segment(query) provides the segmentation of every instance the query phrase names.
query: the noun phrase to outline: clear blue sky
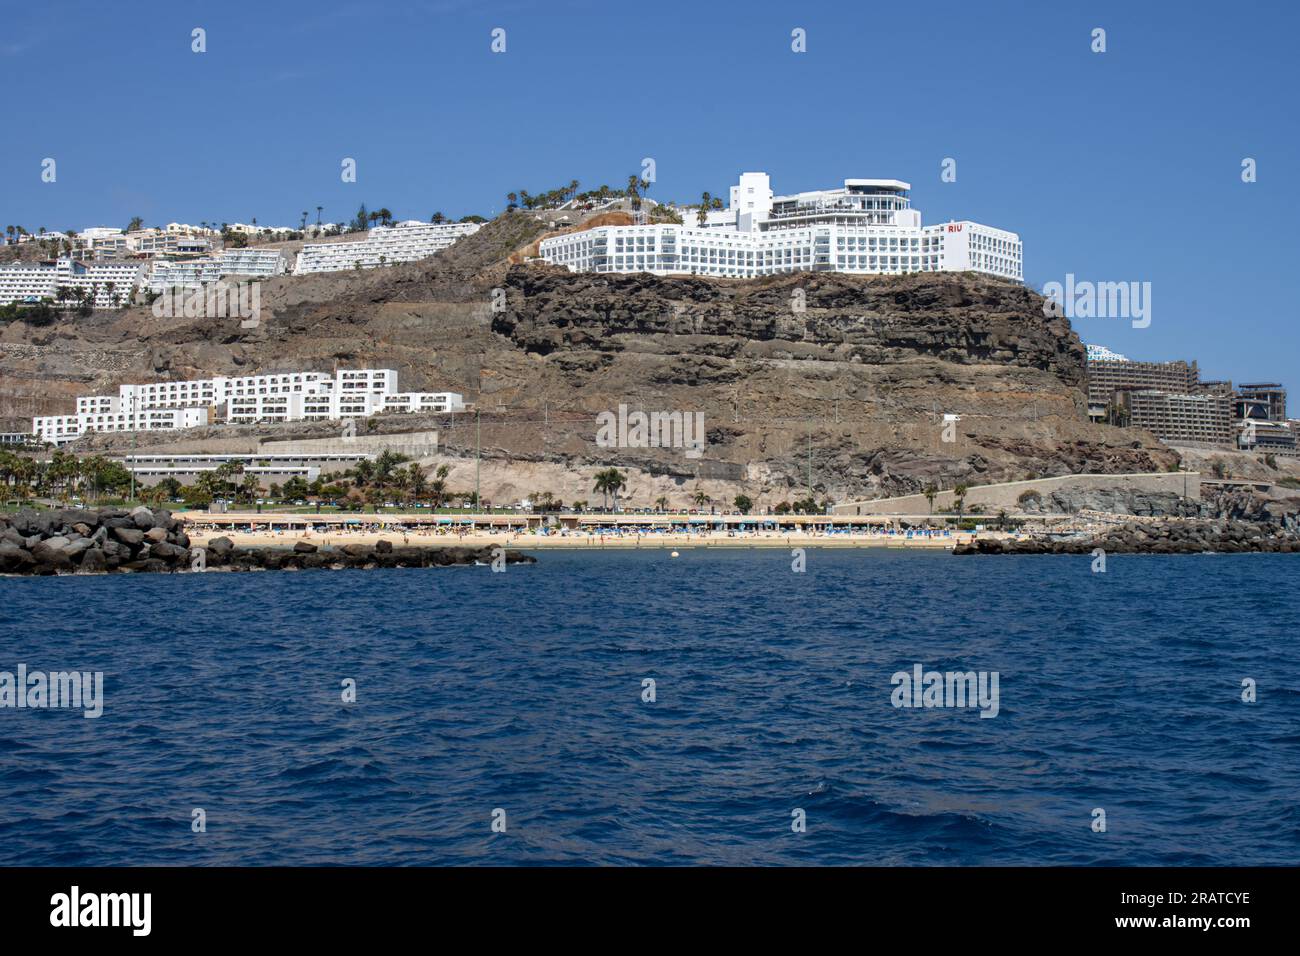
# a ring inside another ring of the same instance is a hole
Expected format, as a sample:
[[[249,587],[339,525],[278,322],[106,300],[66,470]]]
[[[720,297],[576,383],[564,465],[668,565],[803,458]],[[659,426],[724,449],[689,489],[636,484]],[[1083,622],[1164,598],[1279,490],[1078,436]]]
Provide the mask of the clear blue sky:
[[[847,176],[907,179],[926,222],[966,217],[1016,231],[1024,241],[1026,278],[1035,287],[1071,272],[1083,280],[1152,282],[1152,324],[1143,330],[1116,319],[1075,320],[1082,337],[1143,359],[1197,358],[1206,376],[1300,384],[1295,279],[1300,241],[1291,218],[1300,208],[1297,54],[1300,20],[1295,3],[930,2],[926,8],[857,3],[690,2],[354,2],[31,2],[0,5],[5,147],[0,153],[0,223],[47,229],[203,220],[292,224],[321,204],[326,219],[349,219],[361,201],[407,218],[499,212],[512,188],[540,191],[568,181],[621,186],[647,155],[658,164],[652,198],[686,200],[724,192],[741,170],[766,170],[777,193],[834,186]],[[340,182],[342,158],[358,160],[358,183]],[[507,53],[490,53],[490,30],[506,29]],[[1240,181],[1242,158],[1258,161],[1258,183]],[[58,160],[58,182],[40,182],[44,157]],[[957,159],[957,183],[939,181],[944,157]],[[1092,54],[1090,32],[1106,28],[1108,52]],[[194,27],[207,29],[207,53],[190,52]],[[807,30],[807,53],[790,52],[793,28]]]

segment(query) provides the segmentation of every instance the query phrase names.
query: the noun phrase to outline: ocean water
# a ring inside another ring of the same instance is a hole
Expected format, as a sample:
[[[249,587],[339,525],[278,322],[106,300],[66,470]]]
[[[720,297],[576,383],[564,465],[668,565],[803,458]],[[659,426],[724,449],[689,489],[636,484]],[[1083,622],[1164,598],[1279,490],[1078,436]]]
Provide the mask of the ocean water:
[[[1091,557],[956,557],[946,554],[808,549],[806,573],[793,573],[789,551],[540,552],[537,566],[323,572],[0,579],[0,669],[104,671],[104,715],[88,720],[75,710],[0,709],[0,865],[540,864],[1120,865],[1293,864],[1300,862],[1300,606],[1294,579],[1300,558],[1286,555],[1110,556],[1105,574],[1091,573]],[[999,710],[894,707],[891,676],[918,663],[928,669],[999,672]],[[1243,679],[1256,681],[1258,701],[1242,702]],[[195,807],[206,813],[206,832],[192,832]],[[346,679],[356,681],[356,702],[341,700]],[[1106,832],[1093,832],[1095,808],[1105,810]],[[655,701],[643,701],[644,679],[654,679]],[[804,811],[806,832],[792,831],[795,810]]]

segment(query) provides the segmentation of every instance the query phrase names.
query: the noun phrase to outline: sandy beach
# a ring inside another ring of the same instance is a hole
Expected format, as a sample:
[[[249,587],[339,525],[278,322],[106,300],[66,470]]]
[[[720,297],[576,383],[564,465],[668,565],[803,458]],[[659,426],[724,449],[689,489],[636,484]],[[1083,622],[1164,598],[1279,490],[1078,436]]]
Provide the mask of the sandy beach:
[[[373,544],[384,539],[396,546],[464,545],[477,547],[499,545],[522,550],[612,548],[665,548],[680,549],[703,548],[848,548],[879,547],[948,549],[973,537],[969,534],[897,534],[756,532],[604,533],[569,532],[544,534],[510,531],[465,533],[431,530],[386,530],[243,532],[197,527],[186,530],[194,544],[204,544],[217,537],[227,537],[238,547],[292,547],[297,541],[305,541],[321,547],[335,547],[347,544]]]

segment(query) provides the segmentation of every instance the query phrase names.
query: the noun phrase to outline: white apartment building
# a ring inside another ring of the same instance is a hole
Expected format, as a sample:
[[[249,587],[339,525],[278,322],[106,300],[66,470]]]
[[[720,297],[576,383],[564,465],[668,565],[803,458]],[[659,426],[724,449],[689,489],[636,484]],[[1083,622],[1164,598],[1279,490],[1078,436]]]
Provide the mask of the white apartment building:
[[[379,226],[372,228],[364,241],[305,244],[299,252],[294,270],[295,275],[346,270],[355,268],[370,269],[393,263],[413,261],[426,258],[451,245],[458,239],[476,232],[481,227],[476,223],[428,223],[409,221],[391,227]]]
[[[1022,244],[1017,234],[966,220],[923,226],[919,210],[911,208],[908,182],[882,179],[847,179],[842,188],[774,197],[767,173],[748,172],[731,188],[728,209],[707,212],[701,220],[688,218],[683,225],[659,224],[599,227],[545,239],[540,244],[541,258],[576,271],[687,274],[742,278],[800,271],[829,271],[856,274],[895,274],[937,271],[973,271],[1023,281]]]
[[[208,424],[208,410],[204,408],[152,409],[135,412],[106,411],[65,416],[43,416],[33,419],[33,435],[42,441],[57,444],[73,441],[88,432],[127,432],[157,430],[168,430],[197,427]]]
[[[422,412],[443,413],[461,411],[466,407],[461,393],[397,393],[397,371],[390,369],[360,369],[329,372],[294,372],[252,376],[120,385],[117,395],[79,396],[76,415],[35,417],[32,433],[44,441],[59,443],[71,441],[90,431],[119,431],[197,427],[219,419],[236,425],[311,420],[335,420],[367,417],[382,412]]]
[[[287,268],[287,261],[279,249],[228,248],[222,251],[218,258],[221,275],[237,275],[253,277],[268,277],[283,274]]]
[[[239,464],[245,474],[252,474],[270,480],[283,480],[296,476],[312,482],[320,476],[341,472],[365,460],[374,460],[376,454],[358,452],[349,454],[314,453],[304,454],[142,454],[124,456],[121,460],[124,466],[146,485],[154,484],[166,478],[175,478],[187,483],[203,473],[214,471],[225,464]]]
[[[154,260],[146,283],[151,292],[160,292],[168,288],[188,287],[215,282],[228,275],[235,275],[262,278],[283,274],[288,266],[280,250],[225,249],[219,256],[179,260],[161,258]]]
[[[1091,362],[1104,361],[1110,361],[1127,362],[1130,360],[1124,355],[1114,352],[1104,345],[1096,344],[1089,344],[1085,343],[1087,361]]]
[[[137,284],[141,282],[146,266],[143,262],[105,261],[89,263],[67,257],[61,257],[55,261],[22,262],[0,267],[0,305],[17,302],[34,303],[46,300],[53,302],[59,298],[59,290],[84,289],[92,295],[95,308],[108,309],[128,305]],[[66,293],[63,299],[70,301]]]
[[[147,255],[201,255],[212,251],[212,241],[204,236],[152,229],[128,233],[125,237],[128,247],[135,252]]]
[[[160,292],[168,288],[194,286],[200,284],[216,282],[221,276],[219,260],[205,258],[178,260],[160,258],[153,260],[147,279],[147,288],[153,292]]]

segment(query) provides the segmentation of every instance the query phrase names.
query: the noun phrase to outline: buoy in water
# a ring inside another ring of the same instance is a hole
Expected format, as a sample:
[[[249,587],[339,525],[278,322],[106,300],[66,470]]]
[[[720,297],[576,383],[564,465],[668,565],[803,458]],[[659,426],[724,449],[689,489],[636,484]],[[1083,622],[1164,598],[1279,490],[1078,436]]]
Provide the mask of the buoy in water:
[[[675,558],[679,557],[679,553],[675,550],[671,552],[670,557]]]

